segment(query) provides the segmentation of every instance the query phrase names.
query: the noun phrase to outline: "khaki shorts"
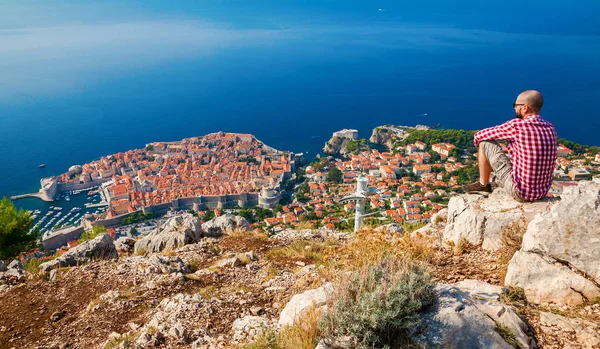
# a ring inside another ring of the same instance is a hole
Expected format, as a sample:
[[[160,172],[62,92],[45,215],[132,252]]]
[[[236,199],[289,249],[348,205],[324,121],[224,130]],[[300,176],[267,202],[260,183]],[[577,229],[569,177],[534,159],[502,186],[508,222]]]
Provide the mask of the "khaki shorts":
[[[506,192],[519,202],[525,202],[516,191],[511,174],[512,170],[512,165],[511,161],[502,149],[502,147],[495,141],[481,141],[479,144],[480,149],[482,150],[489,162],[495,174],[497,183],[506,190]]]

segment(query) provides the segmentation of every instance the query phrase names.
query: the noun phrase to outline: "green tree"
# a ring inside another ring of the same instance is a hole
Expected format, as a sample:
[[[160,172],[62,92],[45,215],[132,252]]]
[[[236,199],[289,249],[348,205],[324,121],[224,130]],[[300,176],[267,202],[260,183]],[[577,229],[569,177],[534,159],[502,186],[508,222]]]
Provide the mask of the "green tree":
[[[333,167],[329,172],[326,179],[327,179],[327,181],[335,183],[339,183],[338,184],[343,182],[343,176],[342,171],[337,168],[338,167]]]
[[[0,259],[8,259],[15,256],[24,251],[33,247],[39,235],[39,229],[31,231],[33,224],[33,219],[28,212],[23,209],[17,211],[12,202],[5,197],[0,202]]]
[[[430,163],[434,163],[442,160],[440,154],[432,150],[430,150],[429,153],[431,157],[430,158]]]

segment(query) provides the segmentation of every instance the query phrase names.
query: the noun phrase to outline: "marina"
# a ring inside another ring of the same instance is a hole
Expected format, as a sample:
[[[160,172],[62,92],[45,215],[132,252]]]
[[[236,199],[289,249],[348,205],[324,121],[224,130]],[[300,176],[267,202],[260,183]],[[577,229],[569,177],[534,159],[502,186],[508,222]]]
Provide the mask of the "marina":
[[[99,192],[96,187],[90,189],[78,190],[61,193],[55,197],[55,201],[46,203],[38,200],[35,209],[28,211],[34,220],[33,230],[39,229],[40,235],[57,228],[63,228],[69,226],[78,226],[86,213],[101,213],[105,212],[107,204],[101,191]]]

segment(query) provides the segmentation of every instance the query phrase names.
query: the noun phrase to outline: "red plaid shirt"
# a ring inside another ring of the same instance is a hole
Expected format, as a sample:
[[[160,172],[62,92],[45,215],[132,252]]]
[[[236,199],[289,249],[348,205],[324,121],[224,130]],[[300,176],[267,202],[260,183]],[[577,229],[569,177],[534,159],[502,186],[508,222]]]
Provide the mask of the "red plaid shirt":
[[[484,129],[476,133],[474,137],[474,144],[476,148],[480,142],[486,140],[506,140],[512,163],[512,177],[516,192],[526,201],[533,201],[545,197],[551,185],[557,154],[557,135],[552,124],[544,120],[537,114],[523,119],[513,119],[497,126]]]

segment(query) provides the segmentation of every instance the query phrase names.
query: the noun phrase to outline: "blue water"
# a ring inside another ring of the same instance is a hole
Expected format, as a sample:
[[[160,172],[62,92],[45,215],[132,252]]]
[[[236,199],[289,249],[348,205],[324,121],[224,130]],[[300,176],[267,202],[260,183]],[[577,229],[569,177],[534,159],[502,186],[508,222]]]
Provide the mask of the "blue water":
[[[564,1],[419,1],[256,1],[248,2],[231,1],[175,2],[82,3],[5,1],[0,7],[0,147],[3,151],[0,166],[0,197],[38,190],[40,177],[59,174],[74,164],[81,164],[108,154],[144,146],[148,142],[177,140],[220,130],[251,133],[275,148],[316,154],[334,130],[357,127],[362,137],[368,137],[373,127],[387,123],[408,125],[440,123],[443,127],[477,129],[497,124],[513,117],[512,103],[520,90],[539,89],[547,99],[541,115],[554,123],[560,136],[585,144],[599,144],[600,119],[597,106],[600,95],[600,27],[596,24],[600,9],[600,1],[583,0],[574,5]],[[36,208],[43,204],[33,199],[18,201],[19,206]],[[40,163],[48,164],[45,169],[37,169]]]

